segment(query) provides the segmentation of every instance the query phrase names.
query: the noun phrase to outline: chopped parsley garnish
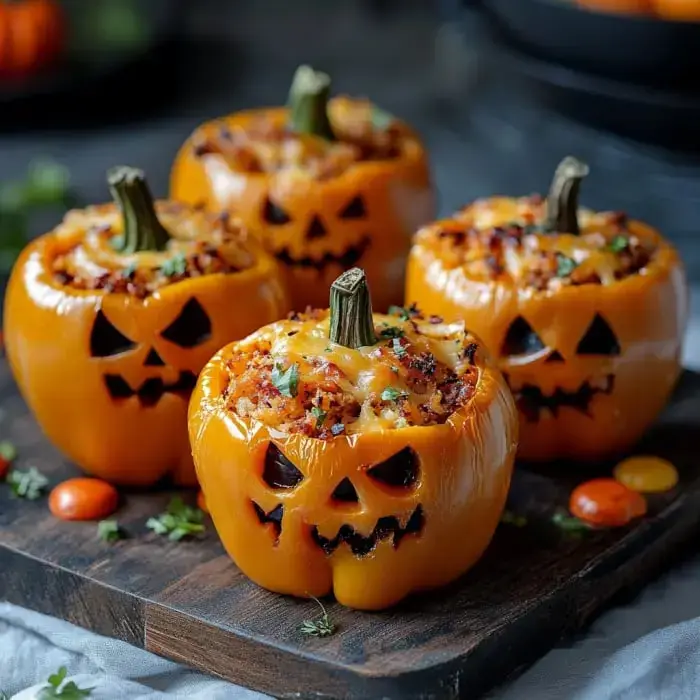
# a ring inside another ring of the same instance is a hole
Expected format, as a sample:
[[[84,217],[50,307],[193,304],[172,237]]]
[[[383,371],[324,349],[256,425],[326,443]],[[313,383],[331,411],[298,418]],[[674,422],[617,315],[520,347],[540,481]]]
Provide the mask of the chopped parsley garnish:
[[[375,105],[371,105],[371,114],[370,118],[373,129],[379,131],[385,131],[392,125],[395,120],[395,117],[387,111]]]
[[[283,370],[281,364],[276,363],[272,371],[272,381],[274,385],[282,395],[291,398],[296,397],[298,390],[299,368],[297,363],[293,363],[287,370]]]
[[[392,341],[392,349],[395,355],[399,358],[403,358],[406,354],[406,349],[401,343],[399,338],[394,338]]]
[[[185,537],[205,532],[205,527],[203,523],[204,513],[200,509],[186,505],[178,496],[170,501],[166,512],[156,517],[150,517],[145,526],[160,535],[167,535],[171,541],[179,541]]]
[[[343,423],[337,423],[332,426],[331,427],[331,433],[335,436],[342,434],[345,430],[345,427]]]
[[[50,675],[47,681],[48,685],[40,690],[37,696],[37,700],[49,700],[57,698],[65,700],[78,700],[92,696],[93,688],[79,688],[74,681],[64,682],[67,675],[67,670],[65,666],[61,666],[55,674]]]
[[[405,332],[401,328],[393,326],[389,326],[380,331],[379,335],[383,338],[399,338],[403,336]]]
[[[17,452],[15,446],[9,441],[0,441],[0,459],[7,463],[9,463],[15,460],[17,456]]]
[[[501,523],[513,525],[517,527],[524,527],[527,523],[527,519],[525,516],[514,513],[511,511],[505,510],[501,518]]]
[[[591,530],[590,526],[578,518],[570,516],[565,512],[561,510],[555,512],[552,518],[552,522],[558,527],[563,530],[571,532],[583,532]]]
[[[315,417],[318,426],[322,425],[326,417],[327,413],[320,408],[316,406],[311,408],[311,414]]]
[[[13,470],[8,474],[7,478],[13,497],[22,498],[28,500],[36,500],[41,497],[49,482],[47,478],[34,467],[30,467],[28,471]]]
[[[609,244],[609,250],[615,253],[621,252],[627,248],[629,244],[629,241],[627,237],[622,235],[615,235]]]
[[[309,636],[324,637],[332,635],[335,630],[335,626],[331,621],[324,606],[322,604],[318,599],[314,598],[314,599],[321,608],[322,614],[317,618],[313,620],[306,620],[301,624],[300,629],[301,633]]]
[[[388,310],[389,315],[399,316],[400,320],[404,321],[409,320],[410,316],[409,311],[403,307],[395,305],[391,305]]]
[[[97,532],[100,539],[107,542],[114,542],[124,538],[125,534],[116,520],[103,520],[98,523]]]
[[[381,398],[384,401],[396,401],[398,398],[407,396],[407,392],[388,386],[382,391]]]
[[[182,253],[178,253],[166,260],[161,266],[160,271],[166,276],[170,277],[185,274],[187,267],[187,262],[185,257]]]
[[[132,262],[122,271],[122,274],[125,278],[130,279],[134,274],[137,268],[136,264]]]
[[[560,253],[556,253],[557,269],[556,273],[559,278],[568,277],[574,271],[577,266],[576,262],[571,258]]]

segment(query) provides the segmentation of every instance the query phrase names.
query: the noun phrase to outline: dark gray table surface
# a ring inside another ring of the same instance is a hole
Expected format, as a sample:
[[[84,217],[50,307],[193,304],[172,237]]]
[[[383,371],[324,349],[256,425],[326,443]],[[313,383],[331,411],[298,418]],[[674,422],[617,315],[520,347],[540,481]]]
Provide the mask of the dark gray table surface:
[[[326,3],[316,0],[266,0],[230,3],[203,0],[190,4],[186,27],[195,44],[188,46],[178,94],[156,114],[124,124],[79,131],[52,130],[50,111],[44,116],[45,130],[0,136],[0,178],[11,176],[35,156],[49,154],[69,166],[83,201],[100,201],[108,197],[102,174],[118,161],[145,167],[157,194],[166,194],[169,165],[179,145],[200,121],[243,107],[278,103],[285,98],[291,74],[297,64],[308,61],[332,73],[337,91],[366,94],[413,123],[422,132],[430,149],[443,214],[477,196],[498,193],[526,193],[547,188],[554,166],[562,156],[573,152],[591,163],[593,170],[585,185],[584,202],[593,207],[622,209],[662,227],[679,245],[694,279],[700,278],[700,249],[696,234],[700,213],[700,160],[629,142],[570,122],[534,102],[527,84],[492,60],[476,27],[457,50],[440,26],[432,3],[406,2],[404,11],[379,20],[369,18],[360,2]],[[469,77],[478,70],[478,82]],[[438,99],[448,93],[451,100]]]

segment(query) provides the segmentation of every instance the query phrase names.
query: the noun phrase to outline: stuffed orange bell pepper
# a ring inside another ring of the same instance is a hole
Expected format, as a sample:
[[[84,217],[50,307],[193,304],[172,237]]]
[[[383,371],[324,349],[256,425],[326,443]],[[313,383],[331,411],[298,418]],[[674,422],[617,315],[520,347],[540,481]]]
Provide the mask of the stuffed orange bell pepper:
[[[474,202],[449,219],[429,225],[417,233],[408,266],[406,300],[416,300],[427,312],[451,319],[462,318],[496,354],[514,394],[521,418],[519,456],[526,460],[545,461],[563,458],[588,462],[623,452],[637,441],[662,410],[681,372],[681,348],[688,315],[688,289],[682,265],[674,248],[652,227],[618,212],[595,212],[578,206],[578,188],[589,167],[570,157],[559,165],[547,200],[537,196],[522,198],[495,197]]]
[[[217,349],[233,339],[244,337],[262,323],[284,317],[289,308],[276,262],[229,216],[214,216],[175,202],[153,202],[142,172],[124,167],[110,173],[110,183],[116,203],[69,212],[60,227],[28,244],[15,264],[7,290],[4,315],[4,337],[10,365],[23,396],[49,439],[84,470],[118,484],[151,485],[168,475],[181,484],[196,483],[187,434],[187,403],[200,369]]]
[[[204,368],[190,402],[189,430],[197,472],[207,505],[223,544],[240,569],[259,585],[277,592],[303,597],[334,594],[341,604],[360,609],[380,609],[394,604],[412,592],[441,586],[460,576],[479,559],[497,527],[508,491],[517,442],[517,412],[502,376],[492,365],[479,340],[464,329],[464,323],[437,324],[423,318],[415,309],[402,310],[396,315],[373,315],[363,271],[355,268],[343,274],[332,286],[330,310],[310,311],[264,327],[244,340],[224,347]],[[457,543],[460,532],[469,534]]]
[[[199,127],[181,150],[172,168],[171,191],[173,198],[218,210],[227,208],[240,216],[254,231],[261,231],[265,245],[287,271],[294,308],[326,307],[328,286],[340,272],[361,264],[374,291],[376,307],[383,310],[402,301],[406,258],[412,233],[435,216],[434,196],[430,180],[427,153],[415,133],[406,125],[366,100],[337,97],[329,100],[330,78],[305,66],[297,71],[289,96],[289,106],[241,112]]]

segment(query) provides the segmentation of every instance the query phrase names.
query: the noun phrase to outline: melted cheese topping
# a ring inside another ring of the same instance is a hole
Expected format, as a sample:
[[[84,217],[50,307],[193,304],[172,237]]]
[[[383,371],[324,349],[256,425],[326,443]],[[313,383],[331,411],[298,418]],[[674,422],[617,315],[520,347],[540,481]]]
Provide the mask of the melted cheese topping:
[[[296,134],[287,130],[285,126],[266,116],[264,110],[253,120],[230,127],[222,125],[219,134],[195,145],[195,154],[200,157],[214,153],[224,156],[232,169],[247,172],[283,173],[288,176],[309,178],[322,180],[338,176],[361,161],[393,159],[399,156],[408,137],[396,122],[383,128],[374,128],[372,119],[374,107],[370,101],[338,97],[329,101],[329,116],[336,138],[335,142],[313,136]]]
[[[123,235],[123,219],[117,207],[112,203],[69,212],[53,233],[59,252],[51,262],[56,281],[77,289],[99,289],[145,296],[165,286],[189,277],[220,273],[230,274],[247,269],[255,264],[255,258],[249,246],[246,232],[239,222],[171,202],[156,202],[156,209],[159,219],[171,236],[167,249],[163,251],[145,251],[132,254],[121,254],[115,251],[112,242]]]
[[[477,201],[458,212],[454,217],[425,227],[416,236],[417,242],[436,251],[447,268],[462,267],[470,279],[508,279],[518,286],[540,289],[557,289],[570,284],[611,284],[630,275],[640,273],[653,257],[655,246],[646,227],[617,212],[596,212],[581,208],[578,215],[580,235],[545,232],[542,227],[546,217],[546,202],[536,195],[528,198],[496,197]]]
[[[300,432],[323,440],[344,434],[443,423],[473,396],[479,377],[477,362],[478,345],[461,322],[446,324],[434,317],[430,323],[412,310],[397,316],[374,315],[377,344],[356,349],[330,343],[328,336],[328,311],[318,311],[264,327],[238,345],[227,363],[231,376],[224,395],[229,409],[241,416],[255,419],[283,432]]]

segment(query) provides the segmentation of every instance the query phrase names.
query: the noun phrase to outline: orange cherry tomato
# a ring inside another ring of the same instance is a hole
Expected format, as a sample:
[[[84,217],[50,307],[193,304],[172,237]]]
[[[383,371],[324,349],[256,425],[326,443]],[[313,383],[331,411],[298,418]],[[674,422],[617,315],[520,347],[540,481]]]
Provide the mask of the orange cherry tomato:
[[[625,459],[616,466],[613,472],[615,479],[634,491],[645,493],[664,492],[672,489],[678,484],[679,474],[675,467],[669,462],[660,458],[651,456],[636,456]]]
[[[592,10],[612,13],[625,14],[651,14],[651,7],[650,0],[577,0],[578,5]]]
[[[63,482],[52,490],[49,497],[49,509],[55,517],[65,520],[101,520],[113,513],[117,509],[119,497],[117,490],[110,484],[97,478],[74,478]]]
[[[202,491],[200,490],[197,495],[196,501],[197,505],[203,512],[208,513],[208,511],[205,497]]]
[[[647,504],[644,497],[612,478],[601,478],[586,482],[578,486],[571,494],[569,508],[572,514],[580,519],[594,526],[611,527],[624,526],[635,518],[643,516],[647,511]]]

